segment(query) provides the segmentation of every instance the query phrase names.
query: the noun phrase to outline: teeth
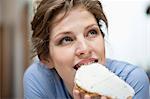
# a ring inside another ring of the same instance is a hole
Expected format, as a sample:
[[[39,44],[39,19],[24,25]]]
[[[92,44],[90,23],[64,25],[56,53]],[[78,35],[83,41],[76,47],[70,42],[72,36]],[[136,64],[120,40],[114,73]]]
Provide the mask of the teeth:
[[[94,63],[97,63],[98,61],[99,60],[94,60],[92,61],[87,63],[77,64],[74,68],[77,70],[80,66],[87,65]]]
[[[94,61],[92,61],[87,63],[81,64],[80,63],[80,67],[82,65],[88,65],[96,62]]]

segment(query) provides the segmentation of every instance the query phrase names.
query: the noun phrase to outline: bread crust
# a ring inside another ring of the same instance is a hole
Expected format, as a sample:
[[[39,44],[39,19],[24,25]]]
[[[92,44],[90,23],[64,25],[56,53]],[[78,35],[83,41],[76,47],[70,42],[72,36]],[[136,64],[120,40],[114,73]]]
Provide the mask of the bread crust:
[[[99,99],[100,96],[103,96],[101,94],[89,92],[85,90],[76,84],[75,86],[75,90],[76,89],[82,94],[87,94],[91,97],[93,98],[91,99]],[[108,98],[106,99],[114,99],[111,97],[105,96]],[[126,99],[132,99],[132,96],[130,96]]]
[[[99,97],[103,96],[101,94],[89,92],[85,90],[76,84],[75,87],[75,89],[80,90],[78,91],[82,94],[87,94],[91,97],[93,98],[91,99],[99,99]],[[106,96],[107,98],[108,99],[113,99],[110,97]],[[130,98],[129,97],[129,99],[130,99]],[[131,97],[131,99],[132,99],[132,98]]]
[[[93,97],[96,96],[100,96],[96,93],[92,93],[87,91],[80,87],[76,84],[75,89],[79,90],[80,93],[87,94]]]

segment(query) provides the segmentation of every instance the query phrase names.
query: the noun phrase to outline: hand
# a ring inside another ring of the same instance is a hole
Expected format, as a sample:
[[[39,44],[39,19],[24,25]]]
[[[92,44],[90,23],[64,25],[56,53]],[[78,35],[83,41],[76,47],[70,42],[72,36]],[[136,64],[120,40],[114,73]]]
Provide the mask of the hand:
[[[74,99],[111,99],[106,97],[107,96],[101,96],[91,97],[90,95],[81,93],[82,92],[78,92],[80,91],[74,88],[73,91],[73,95]]]

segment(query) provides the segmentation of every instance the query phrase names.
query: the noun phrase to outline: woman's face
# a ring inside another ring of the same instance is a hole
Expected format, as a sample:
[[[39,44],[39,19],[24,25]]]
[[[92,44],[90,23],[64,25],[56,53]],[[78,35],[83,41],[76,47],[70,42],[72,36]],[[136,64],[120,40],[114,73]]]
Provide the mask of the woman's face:
[[[79,8],[73,9],[71,10],[69,14],[65,17],[57,24],[53,25],[51,32],[50,39],[49,47],[50,53],[51,63],[57,71],[65,83],[67,87],[71,92],[74,85],[74,83],[73,82],[76,71],[82,64],[90,64],[94,62],[98,62],[102,64],[106,63],[105,62],[105,55],[104,40],[100,31],[97,23],[96,20],[92,14],[85,9],[81,7],[77,7]],[[60,18],[63,15],[62,12],[55,18],[54,22]]]

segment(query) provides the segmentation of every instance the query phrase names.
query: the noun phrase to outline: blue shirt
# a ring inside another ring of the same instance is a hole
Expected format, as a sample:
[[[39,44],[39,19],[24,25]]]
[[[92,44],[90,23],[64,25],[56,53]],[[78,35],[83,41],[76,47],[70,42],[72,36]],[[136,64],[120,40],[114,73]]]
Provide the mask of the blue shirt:
[[[69,93],[65,86],[63,81],[57,73],[55,69],[48,69],[45,65],[38,61],[36,62],[34,62],[26,71],[24,75],[24,82],[23,80],[24,86],[24,98],[27,99],[72,99],[72,98]],[[136,66],[123,62],[120,61],[107,59],[106,66],[107,68],[121,78],[126,82],[133,88],[135,92],[135,97],[134,95],[133,99],[150,99],[149,92],[149,82],[148,78],[146,74],[143,70]]]

